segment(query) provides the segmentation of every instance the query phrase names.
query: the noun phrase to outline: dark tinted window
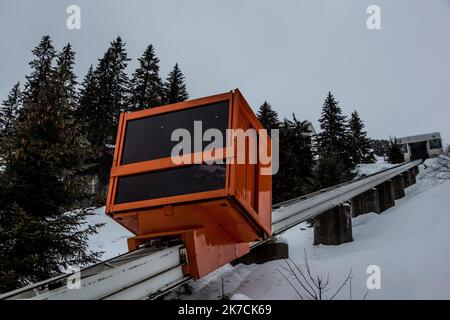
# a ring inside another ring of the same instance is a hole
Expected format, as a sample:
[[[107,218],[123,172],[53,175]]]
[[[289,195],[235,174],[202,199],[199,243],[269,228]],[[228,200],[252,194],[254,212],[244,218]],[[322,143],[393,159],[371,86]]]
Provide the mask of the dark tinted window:
[[[429,148],[432,149],[438,149],[442,148],[442,146],[441,139],[432,139],[434,140],[429,140]]]
[[[173,196],[221,189],[225,188],[226,168],[225,164],[221,165],[210,165],[202,164],[171,169],[123,177],[119,177],[116,194],[116,204],[145,200],[168,197]]]
[[[178,141],[171,141],[172,132],[177,129],[183,128],[189,131],[192,138],[191,147],[194,148],[194,121],[202,121],[202,133],[208,129],[213,128],[220,130],[225,141],[225,135],[228,124],[228,101],[217,103],[153,116],[129,121],[127,123],[122,159],[122,164],[126,164],[162,158],[170,157],[173,147],[179,143]],[[207,141],[203,143],[203,148],[212,142]]]

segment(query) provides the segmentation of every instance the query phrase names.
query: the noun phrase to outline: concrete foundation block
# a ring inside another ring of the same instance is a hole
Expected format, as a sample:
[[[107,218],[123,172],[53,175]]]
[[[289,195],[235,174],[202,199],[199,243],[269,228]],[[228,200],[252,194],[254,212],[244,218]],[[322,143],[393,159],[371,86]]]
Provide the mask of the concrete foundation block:
[[[410,176],[410,180],[411,184],[415,184],[416,182],[416,172],[414,168],[410,168],[412,169],[409,169]]]
[[[270,240],[254,248],[247,254],[235,260],[230,264],[234,266],[241,263],[247,265],[254,264],[261,264],[270,261],[289,258],[289,251],[288,244],[285,242],[276,239],[274,240]]]
[[[405,189],[403,176],[401,175],[399,175],[392,178],[392,182],[394,191],[394,199],[397,200],[402,198],[405,196],[405,192],[404,189]]]
[[[395,205],[394,194],[394,190],[392,180],[389,180],[384,182],[377,186],[376,187],[378,191],[380,209],[380,213],[394,206]]]
[[[352,234],[352,227],[351,206],[348,204],[342,204],[314,218],[314,245],[324,244],[325,245],[337,245],[353,241]]]
[[[378,192],[376,188],[372,188],[372,189],[365,192],[351,199],[352,212],[352,216],[354,217],[371,212],[379,213],[380,211],[379,201],[378,196]]]
[[[410,186],[411,184],[411,179],[409,171],[406,171],[401,174],[403,178],[404,182],[404,188],[406,188]]]

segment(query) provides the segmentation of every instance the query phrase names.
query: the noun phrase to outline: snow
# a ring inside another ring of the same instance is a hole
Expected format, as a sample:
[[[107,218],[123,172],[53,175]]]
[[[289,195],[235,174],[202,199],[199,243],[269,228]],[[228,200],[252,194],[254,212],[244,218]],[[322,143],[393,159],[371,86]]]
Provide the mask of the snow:
[[[361,177],[370,175],[393,167],[397,165],[395,164],[386,163],[382,157],[376,157],[376,159],[375,163],[364,164],[360,164],[356,166],[355,172],[357,173],[356,178],[360,178]]]
[[[128,251],[127,242],[127,238],[131,237],[134,235],[105,214],[105,207],[101,207],[96,209],[92,210],[92,214],[88,216],[87,223],[91,225],[94,225],[98,223],[104,223],[105,225],[97,230],[97,234],[91,236],[89,240],[89,250],[97,252],[104,252],[100,260],[106,260],[127,252]]]
[[[289,243],[290,257],[299,265],[304,265],[303,259],[305,251],[314,275],[330,276],[330,291],[334,292],[352,270],[351,293],[353,299],[361,299],[367,294],[366,299],[450,299],[450,285],[447,280],[450,269],[450,239],[447,234],[450,227],[450,180],[438,181],[426,177],[426,173],[420,173],[416,184],[407,189],[405,198],[396,201],[396,206],[380,214],[370,213],[353,219],[353,242],[337,246],[313,246],[313,229],[303,224],[285,232],[283,236]],[[285,272],[282,266],[286,266],[286,262],[280,260],[258,265],[239,265],[234,268],[228,265],[193,284],[193,294],[185,299],[213,299],[220,295],[222,277],[224,280],[224,292],[229,295],[244,295],[251,299],[299,299],[296,292],[280,273]],[[370,275],[367,270],[370,265],[379,266],[381,273],[381,289],[368,290],[366,283]],[[346,285],[336,299],[350,299],[350,285]]]
[[[231,300],[251,300],[250,298],[245,295],[237,293],[238,294],[234,294],[230,299]]]
[[[450,228],[450,180],[435,179],[428,174],[432,164],[429,160],[425,169],[421,165],[421,172],[417,177],[417,183],[406,189],[406,196],[396,202],[396,206],[380,214],[370,213],[353,219],[353,242],[336,246],[313,246],[313,230],[304,223],[283,233],[281,241],[286,241],[289,245],[290,258],[299,265],[304,265],[303,257],[306,252],[313,275],[330,276],[330,295],[345,279],[352,268],[351,291],[352,299],[362,299],[366,294],[366,299],[450,299],[450,284],[447,279],[450,272],[450,238],[447,233]],[[224,286],[224,294],[234,299],[299,299],[297,293],[282,275],[281,272],[295,284],[295,280],[285,272],[286,261],[279,260],[257,265],[238,265],[234,267],[228,264],[199,280],[190,283],[193,293],[182,299],[219,299],[222,295],[222,278]],[[104,208],[98,208],[90,218],[92,222],[106,222],[106,226],[99,230],[99,234],[90,239],[91,249],[105,251],[104,259],[127,251],[126,240],[131,234],[104,214]],[[381,289],[368,290],[366,283],[369,276],[368,267],[374,265],[380,268]],[[373,164],[360,166],[361,174],[370,174],[387,168],[391,165],[380,162]],[[350,285],[346,285],[335,299],[350,299]]]
[[[429,177],[430,176],[440,179],[450,179],[450,153],[446,153],[448,154],[442,154],[438,157],[436,158],[426,159],[423,165],[428,169],[429,173]]]

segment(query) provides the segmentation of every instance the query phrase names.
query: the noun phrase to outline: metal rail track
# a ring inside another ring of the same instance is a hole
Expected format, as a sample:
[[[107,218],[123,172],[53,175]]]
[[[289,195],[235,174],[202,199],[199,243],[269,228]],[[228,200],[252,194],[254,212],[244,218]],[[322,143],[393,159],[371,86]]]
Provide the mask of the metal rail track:
[[[189,277],[184,276],[182,269],[185,254],[183,245],[177,245],[172,247],[158,248],[144,248],[130,252],[83,269],[79,273],[67,274],[24,287],[1,295],[0,299],[63,300],[68,299],[98,300],[121,299],[145,299],[153,295],[156,296],[189,279]]]
[[[56,299],[60,300],[69,299],[99,300],[104,299],[155,299],[168,293],[191,279],[183,274],[182,267],[186,260],[185,248],[181,244],[170,247],[154,248],[144,248],[130,252],[83,269],[77,274],[65,274],[0,295],[0,299],[34,299],[39,300]],[[420,160],[409,162],[367,176],[277,204],[273,206],[272,221],[273,237],[294,226],[309,219],[317,216],[350,199],[420,164]],[[251,248],[255,247],[268,240],[252,243]]]
[[[317,192],[305,198],[301,198],[297,201],[290,200],[286,205],[282,203],[276,206],[277,208],[272,214],[272,231],[275,235],[292,227],[302,222],[319,215],[348,200],[371,189],[380,184],[418,165],[423,161],[417,160],[405,164],[399,165],[355,181],[348,182],[335,187],[329,188],[324,192]]]

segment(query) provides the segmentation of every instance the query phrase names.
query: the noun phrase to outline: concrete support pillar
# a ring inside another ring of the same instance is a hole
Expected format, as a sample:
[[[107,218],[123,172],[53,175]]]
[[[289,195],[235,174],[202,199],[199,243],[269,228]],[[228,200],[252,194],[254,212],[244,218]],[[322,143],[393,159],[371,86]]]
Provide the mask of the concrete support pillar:
[[[325,245],[338,245],[344,243],[353,241],[352,234],[351,206],[348,204],[341,204],[315,218],[314,219],[314,245],[324,244]]]
[[[378,192],[376,188],[372,188],[372,189],[365,192],[359,195],[358,195],[351,199],[352,212],[352,216],[354,217],[371,212],[379,213],[380,211]]]
[[[395,204],[394,197],[394,193],[392,180],[389,180],[384,182],[377,186],[376,187],[378,191],[379,200],[380,208],[380,212],[382,212],[394,206]]]
[[[405,194],[404,188],[405,189],[403,176],[401,175],[399,175],[392,178],[393,189],[394,191],[394,199],[397,200],[402,198],[406,195]]]
[[[272,239],[261,244],[254,248],[247,254],[231,262],[232,265],[234,266],[241,263],[247,265],[254,264],[252,263],[261,264],[270,261],[289,258],[289,252],[288,243],[279,239]]]
[[[411,184],[411,179],[409,171],[406,171],[401,174],[403,178],[404,182],[404,188],[406,188],[410,186]]]
[[[416,175],[415,170],[416,169],[413,168],[409,169],[410,176],[410,180],[411,184],[415,184],[416,182]]]

